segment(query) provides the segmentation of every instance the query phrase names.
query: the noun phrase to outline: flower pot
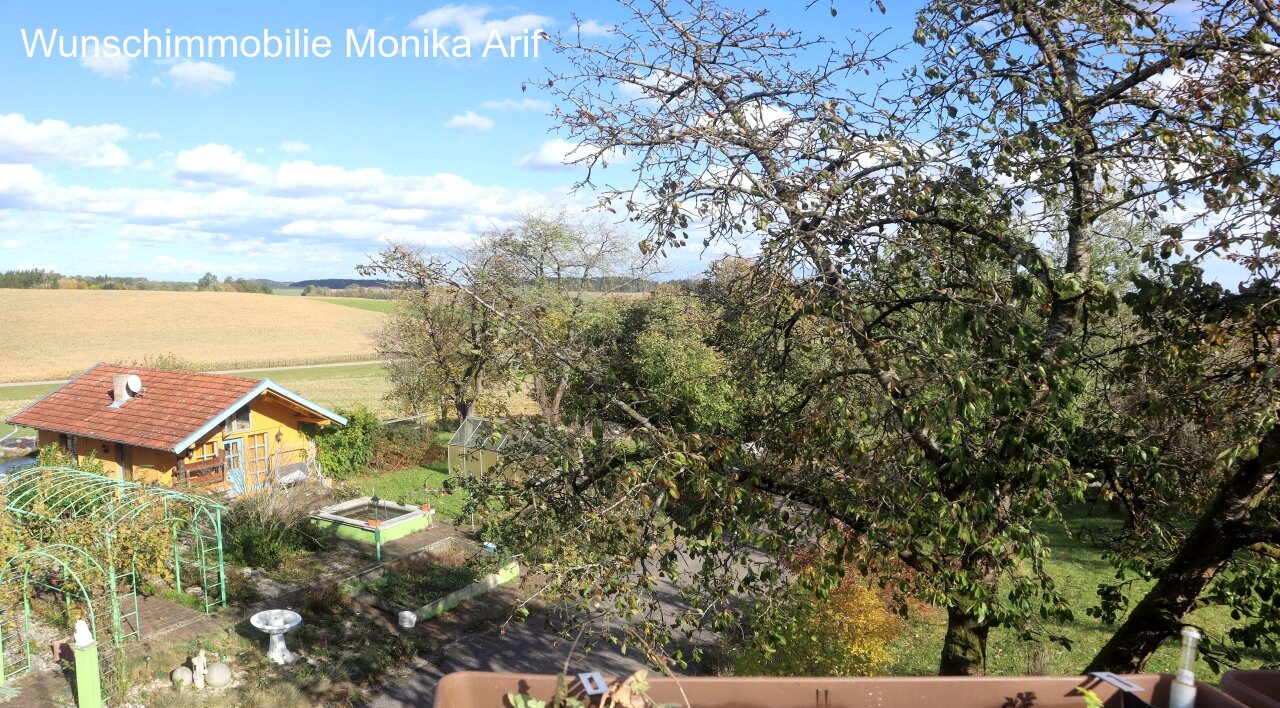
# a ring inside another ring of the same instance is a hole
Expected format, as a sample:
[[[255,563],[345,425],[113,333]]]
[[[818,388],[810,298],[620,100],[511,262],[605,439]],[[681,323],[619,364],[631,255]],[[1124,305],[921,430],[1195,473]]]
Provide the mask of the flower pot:
[[[684,705],[684,695],[693,708],[704,706],[734,706],[738,708],[802,708],[814,706],[815,696],[822,696],[821,705],[898,707],[943,706],[950,708],[988,708],[1010,704],[1012,698],[1033,696],[1034,708],[1083,708],[1085,699],[1074,689],[1079,685],[1093,690],[1108,707],[1121,705],[1119,688],[1084,676],[924,677],[822,678],[759,677],[737,678],[704,677],[652,678],[647,697],[657,702]],[[537,699],[548,699],[556,692],[556,675],[474,672],[459,672],[446,675],[437,686],[435,708],[497,708],[507,705],[506,694],[521,693]],[[1144,689],[1137,696],[1156,706],[1167,705],[1172,676],[1153,674],[1124,675]],[[1198,682],[1196,708],[1242,708],[1242,704],[1210,686]],[[585,691],[576,676],[569,678],[569,695],[583,699]]]
[[[1241,703],[1252,708],[1280,708],[1280,670],[1232,670],[1224,673],[1221,678],[1220,689],[1225,693]]]

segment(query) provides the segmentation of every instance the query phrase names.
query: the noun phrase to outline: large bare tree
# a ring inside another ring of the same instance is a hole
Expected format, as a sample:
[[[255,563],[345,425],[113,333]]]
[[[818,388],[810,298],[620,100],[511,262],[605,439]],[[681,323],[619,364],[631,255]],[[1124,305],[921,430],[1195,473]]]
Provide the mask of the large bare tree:
[[[783,553],[801,541],[824,549],[834,570],[842,560],[893,557],[918,571],[911,590],[948,611],[941,673],[983,673],[988,632],[994,624],[1034,632],[1033,618],[1072,616],[1044,566],[1046,547],[1037,526],[1116,460],[1108,449],[1087,463],[1075,455],[1085,407],[1099,399],[1088,383],[1091,367],[1123,350],[1177,346],[1167,332],[1135,345],[1111,322],[1127,287],[1094,268],[1106,218],[1148,224],[1129,259],[1167,265],[1164,284],[1187,287],[1204,276],[1196,265],[1230,259],[1269,279],[1277,233],[1275,209],[1278,31],[1273,0],[1216,0],[1193,3],[937,1],[920,10],[915,38],[921,47],[905,74],[858,32],[833,42],[770,24],[767,14],[691,0],[621,0],[630,18],[606,39],[560,37],[559,47],[573,67],[545,83],[562,105],[561,118],[604,202],[648,228],[647,250],[660,254],[695,243],[751,246],[747,295],[728,299],[727,316],[744,325],[728,336],[747,357],[737,375],[762,377],[776,396],[746,395],[756,425],[731,434],[689,429],[645,413],[646,393],[579,369],[603,408],[625,413],[635,448],[572,466],[548,465],[527,490],[504,490],[581,533],[558,537],[580,549],[603,536],[611,553],[636,559],[661,546],[643,516],[661,508],[681,542],[658,566],[565,563],[573,582],[621,591],[620,574],[647,588],[656,572],[678,582],[670,554],[690,553],[700,562],[699,587],[684,586],[703,620],[727,608],[725,587],[743,588],[741,568],[723,559],[750,553],[741,541]],[[1243,535],[1210,554],[1178,554],[1158,583],[1159,602],[1143,603],[1096,665],[1139,667],[1245,539]],[[1187,544],[1221,532],[1263,506],[1272,486],[1274,401],[1264,395],[1252,399],[1256,416],[1232,444],[1264,443],[1195,508],[1202,520]],[[614,511],[611,526],[570,525],[564,512],[583,513],[572,494]],[[635,182],[599,185],[600,166],[628,156]],[[773,581],[779,574],[750,572],[748,579]],[[1259,337],[1275,336],[1262,317]],[[569,491],[545,503],[559,483]],[[805,513],[777,514],[778,503]]]

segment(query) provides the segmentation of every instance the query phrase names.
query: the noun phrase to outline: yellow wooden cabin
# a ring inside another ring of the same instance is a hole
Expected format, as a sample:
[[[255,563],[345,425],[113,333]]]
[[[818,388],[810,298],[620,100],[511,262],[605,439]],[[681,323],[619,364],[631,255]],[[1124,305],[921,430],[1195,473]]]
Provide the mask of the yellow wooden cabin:
[[[315,465],[315,448],[302,429],[304,425],[346,424],[345,418],[266,380],[100,363],[9,419],[10,424],[37,429],[39,446],[58,443],[79,459],[93,457],[103,463],[107,473],[120,479],[166,486],[197,485],[239,496],[276,484],[288,484],[320,472]]]

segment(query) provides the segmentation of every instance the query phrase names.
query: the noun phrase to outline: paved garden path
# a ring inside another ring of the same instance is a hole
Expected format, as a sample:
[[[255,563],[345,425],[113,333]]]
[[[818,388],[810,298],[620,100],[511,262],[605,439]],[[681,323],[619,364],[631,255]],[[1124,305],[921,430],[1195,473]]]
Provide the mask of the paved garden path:
[[[520,597],[515,589],[503,588],[472,601],[435,619],[419,623],[413,631],[433,632],[440,638],[435,656],[423,656],[409,670],[390,677],[377,695],[365,702],[369,708],[396,708],[404,706],[432,706],[437,683],[444,675],[457,671],[517,672],[558,674],[563,671],[572,643],[545,629],[545,616],[535,614],[523,623],[502,623]],[[605,677],[626,676],[641,668],[647,668],[641,654],[634,649],[624,655],[614,645],[599,643],[589,652],[577,651],[569,662],[569,675],[598,670]],[[677,613],[686,609],[669,582],[659,581],[658,596],[663,614]],[[710,635],[701,635],[694,639],[702,644],[711,641]],[[681,563],[685,574],[695,571],[692,565]],[[462,633],[469,627],[474,628],[468,633]]]
[[[544,628],[543,617],[534,614],[527,622],[490,627],[468,635],[443,646],[433,662],[429,658],[418,660],[404,676],[397,674],[380,693],[366,703],[369,708],[423,707],[433,705],[436,685],[443,675],[457,671],[498,671],[548,673],[558,673],[562,670],[572,642],[555,636]],[[588,653],[577,652],[568,665],[571,674],[597,670],[606,676],[625,676],[644,666],[642,659],[634,652],[623,656],[613,645],[599,645]],[[470,604],[488,601],[510,606],[516,596],[510,590],[485,596]]]

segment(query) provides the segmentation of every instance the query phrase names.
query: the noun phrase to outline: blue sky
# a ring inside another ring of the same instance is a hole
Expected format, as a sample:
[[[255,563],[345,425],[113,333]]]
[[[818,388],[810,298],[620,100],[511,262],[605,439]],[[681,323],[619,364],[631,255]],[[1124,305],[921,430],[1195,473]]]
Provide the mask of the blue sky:
[[[543,42],[539,58],[480,56],[481,36],[570,29],[575,10],[585,33],[602,36],[622,12],[614,3],[573,4],[544,1],[503,4],[408,2],[324,3],[307,2],[125,3],[0,0],[0,268],[40,267],[70,274],[111,274],[192,281],[204,273],[289,280],[317,277],[356,277],[352,269],[389,240],[412,242],[430,250],[455,250],[488,229],[508,223],[518,209],[584,208],[592,195],[569,192],[581,172],[562,163],[572,145],[556,132],[548,96],[521,89],[522,83],[545,76],[559,61]],[[98,37],[172,33],[195,35],[283,35],[295,28],[331,38],[335,46],[330,58],[151,59],[27,57],[36,30]],[[345,32],[374,30],[377,36],[420,35],[422,26],[476,37],[472,58],[345,58]],[[834,20],[822,2],[808,11],[798,4],[774,14],[777,24],[841,35],[856,27],[894,26],[894,34],[910,37],[909,9],[895,8],[888,16],[844,2]],[[675,275],[699,270],[702,257],[695,250],[675,257]]]

